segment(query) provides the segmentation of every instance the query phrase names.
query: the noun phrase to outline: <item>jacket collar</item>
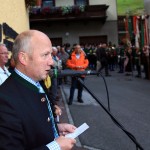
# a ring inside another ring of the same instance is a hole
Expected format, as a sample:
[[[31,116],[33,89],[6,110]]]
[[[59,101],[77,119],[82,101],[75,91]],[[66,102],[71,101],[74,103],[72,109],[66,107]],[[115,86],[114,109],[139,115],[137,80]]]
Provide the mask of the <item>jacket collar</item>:
[[[26,87],[34,91],[39,93],[39,89],[34,85],[29,82],[20,76],[14,71],[13,72],[11,75],[14,79],[15,77],[15,79]]]

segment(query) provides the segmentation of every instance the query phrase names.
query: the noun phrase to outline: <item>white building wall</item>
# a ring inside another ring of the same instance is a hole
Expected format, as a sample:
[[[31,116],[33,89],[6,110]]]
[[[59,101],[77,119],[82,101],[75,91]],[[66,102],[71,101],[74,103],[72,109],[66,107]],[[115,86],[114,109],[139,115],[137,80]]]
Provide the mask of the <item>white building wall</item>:
[[[74,0],[56,0],[55,3],[56,1],[56,6],[70,6],[74,5]]]
[[[60,24],[55,23],[48,25],[42,26],[42,29],[41,26],[37,26],[34,28],[36,28],[46,33],[47,33],[50,38],[58,38],[62,37],[63,41],[63,45],[65,43],[69,43],[72,45],[75,43],[79,43],[79,37],[82,36],[96,36],[107,35],[108,39],[108,43],[110,40],[112,43],[117,45],[118,40],[117,31],[117,27],[116,29],[117,23],[116,21],[108,21],[104,24],[103,24],[99,22],[92,21],[82,23],[84,22],[78,23],[80,22],[66,23],[68,24],[62,23],[58,23]]]
[[[107,16],[108,16],[107,20],[117,20],[117,7],[116,0],[89,0],[89,5],[95,5],[99,4],[97,5],[105,4],[109,6],[109,8],[107,10]]]

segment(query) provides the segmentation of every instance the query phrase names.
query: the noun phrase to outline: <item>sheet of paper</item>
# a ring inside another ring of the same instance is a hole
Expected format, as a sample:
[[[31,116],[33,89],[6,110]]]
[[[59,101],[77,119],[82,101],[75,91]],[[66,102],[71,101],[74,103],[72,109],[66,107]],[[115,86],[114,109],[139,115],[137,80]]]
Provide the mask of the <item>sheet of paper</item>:
[[[82,133],[90,127],[85,123],[84,123],[76,129],[75,132],[67,134],[67,135],[64,136],[70,138],[75,138],[81,134]]]

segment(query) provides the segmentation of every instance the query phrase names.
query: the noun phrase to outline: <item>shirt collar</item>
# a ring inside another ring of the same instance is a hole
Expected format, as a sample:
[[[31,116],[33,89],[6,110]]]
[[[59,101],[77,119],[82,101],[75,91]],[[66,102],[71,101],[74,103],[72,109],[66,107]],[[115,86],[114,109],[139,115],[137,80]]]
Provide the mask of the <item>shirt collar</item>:
[[[14,70],[17,74],[30,83],[36,86],[37,88],[37,85],[40,83],[38,82],[37,82],[32,79],[21,72],[17,69],[15,68]]]
[[[4,65],[4,69],[3,70],[0,66],[0,72],[3,73],[7,70],[5,66]]]

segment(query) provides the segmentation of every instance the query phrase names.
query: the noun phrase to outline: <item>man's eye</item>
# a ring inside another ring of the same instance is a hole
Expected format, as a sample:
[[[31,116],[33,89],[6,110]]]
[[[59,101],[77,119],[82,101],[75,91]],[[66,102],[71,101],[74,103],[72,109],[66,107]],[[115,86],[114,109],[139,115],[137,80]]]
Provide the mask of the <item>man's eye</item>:
[[[50,53],[46,53],[45,55],[44,53],[44,57],[48,56],[49,54]]]

